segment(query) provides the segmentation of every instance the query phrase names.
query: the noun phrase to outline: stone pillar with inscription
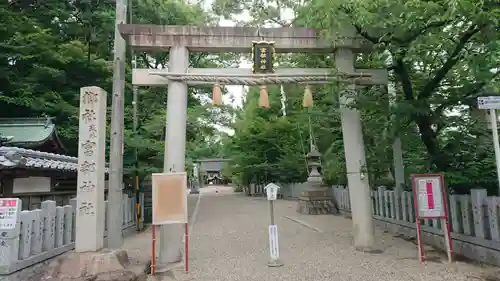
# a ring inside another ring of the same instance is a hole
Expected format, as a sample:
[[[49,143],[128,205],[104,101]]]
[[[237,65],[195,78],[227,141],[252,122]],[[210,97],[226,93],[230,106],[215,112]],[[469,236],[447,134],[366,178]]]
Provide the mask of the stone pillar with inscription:
[[[76,252],[82,252],[97,251],[103,248],[104,235],[105,209],[104,196],[105,166],[106,124],[106,102],[107,94],[103,89],[93,86],[91,87],[83,87],[80,91],[80,111],[79,130],[78,169],[77,198],[76,231],[75,246]]]

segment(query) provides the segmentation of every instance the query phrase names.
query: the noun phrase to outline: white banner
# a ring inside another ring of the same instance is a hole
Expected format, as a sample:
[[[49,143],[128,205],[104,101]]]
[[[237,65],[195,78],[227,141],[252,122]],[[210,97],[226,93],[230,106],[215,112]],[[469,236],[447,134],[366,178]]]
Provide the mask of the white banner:
[[[270,225],[268,230],[269,232],[270,253],[270,255],[271,260],[278,260],[279,258],[279,251],[278,234],[278,230],[277,225]]]
[[[281,97],[281,101],[282,109],[281,107],[282,115],[285,116],[286,116],[286,97],[283,85],[280,86]]]

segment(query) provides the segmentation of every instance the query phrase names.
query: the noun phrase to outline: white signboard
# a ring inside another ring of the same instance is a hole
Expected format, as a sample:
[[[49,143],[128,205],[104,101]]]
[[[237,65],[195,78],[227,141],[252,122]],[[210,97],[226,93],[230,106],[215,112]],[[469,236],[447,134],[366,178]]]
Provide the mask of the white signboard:
[[[193,164],[193,176],[196,180],[198,177],[198,166],[197,164]]]
[[[436,176],[437,177],[428,177],[418,178],[416,181],[416,191],[418,198],[418,211],[421,218],[443,217],[446,215],[445,212],[444,203],[442,194],[442,187],[440,178]]]
[[[500,109],[500,96],[490,96],[486,97],[478,97],[477,101],[478,103],[478,108],[481,109]]]
[[[11,229],[15,228],[17,221],[17,220],[19,216],[18,209],[20,209],[20,204],[19,199],[15,198],[1,198],[0,201],[0,229]]]
[[[269,231],[270,254],[271,261],[272,260],[278,260],[279,258],[279,251],[278,234],[278,230],[277,225],[269,225],[268,231]]]
[[[276,200],[277,198],[278,191],[280,187],[277,185],[273,183],[267,184],[264,188],[266,192],[267,198],[269,200]]]

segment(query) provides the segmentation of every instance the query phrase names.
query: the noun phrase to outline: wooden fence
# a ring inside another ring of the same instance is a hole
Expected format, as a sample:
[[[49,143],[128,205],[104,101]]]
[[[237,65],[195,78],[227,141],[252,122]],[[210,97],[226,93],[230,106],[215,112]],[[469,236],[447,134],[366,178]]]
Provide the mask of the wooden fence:
[[[57,207],[55,201],[45,201],[41,203],[41,209],[20,212],[20,219],[14,229],[0,229],[0,275],[5,275],[36,264],[68,251],[74,249],[76,212],[76,199],[71,199],[71,205],[61,206]],[[122,201],[123,211],[123,229],[125,234],[135,231],[135,197],[130,198],[125,193]],[[106,200],[106,214],[108,209]],[[104,237],[108,236],[105,230]],[[105,223],[107,229],[107,220]]]
[[[474,260],[500,266],[500,252],[499,215],[500,197],[488,196],[485,189],[472,189],[470,195],[450,195],[448,199],[449,205],[449,216],[452,229],[453,249],[454,253]],[[415,214],[412,192],[395,193],[380,186],[376,191],[372,191],[372,203],[373,215],[376,220],[377,225],[392,232],[401,234],[410,237],[416,237]],[[424,243],[429,244],[441,249],[445,250],[442,225],[439,220],[431,219],[423,219],[422,223],[423,239]],[[334,187],[333,192],[342,210],[350,212],[349,190],[342,187]]]

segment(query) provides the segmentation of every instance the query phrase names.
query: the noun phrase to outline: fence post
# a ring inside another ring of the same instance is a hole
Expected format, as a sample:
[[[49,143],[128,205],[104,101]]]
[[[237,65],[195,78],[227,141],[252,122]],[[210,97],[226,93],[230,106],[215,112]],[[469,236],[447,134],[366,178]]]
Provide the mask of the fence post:
[[[383,195],[385,188],[382,186],[381,186],[377,188],[377,192],[378,206],[379,210],[378,211],[378,215],[382,217],[384,217],[384,199],[383,201],[384,193]]]
[[[63,207],[64,209],[64,232],[63,245],[67,245],[71,243],[72,239],[73,220],[73,216],[72,207],[68,205],[67,205]]]
[[[452,232],[459,233],[460,233],[460,230],[459,215],[457,206],[459,198],[458,195],[450,195],[449,198],[449,205],[451,220]]]
[[[60,247],[64,245],[64,227],[65,223],[64,219],[64,208],[60,206],[59,206],[57,207],[56,208],[56,216],[55,223],[56,221],[55,230],[55,246],[56,248]]]
[[[400,200],[402,212],[402,220],[406,222],[408,222],[409,221],[408,216],[408,212],[407,195],[408,191],[402,191],[400,195]]]
[[[43,244],[43,231],[44,227],[43,222],[43,218],[44,218],[42,210],[38,209],[31,211],[33,213],[34,219],[33,230],[34,234],[32,238],[33,244],[32,242],[31,248],[32,246],[32,255],[40,254],[42,252]]]
[[[78,199],[74,198],[70,200],[72,211],[72,228],[71,233],[72,233],[71,237],[71,241],[74,242],[75,242],[76,234],[76,216],[77,200]]]
[[[406,192],[407,194],[407,201],[409,222],[414,223],[415,221],[415,208],[413,200],[413,193],[411,192]]]
[[[393,197],[394,207],[393,209],[395,213],[395,219],[398,220],[402,220],[401,207],[402,209],[401,191],[393,191]]]
[[[486,237],[485,233],[485,229],[484,216],[485,218],[484,206],[486,202],[487,195],[487,191],[484,189],[471,189],[471,198],[473,215],[474,227],[475,236],[483,239]]]
[[[500,241],[500,234],[498,222],[499,220],[498,206],[500,205],[500,197],[493,196],[486,199],[489,201],[487,202],[488,206],[489,224],[490,228],[491,238],[494,241]]]
[[[462,219],[464,234],[467,235],[472,236],[473,230],[472,232],[471,220],[472,222],[471,209],[471,199],[469,195],[461,195],[460,198],[461,211],[462,215]]]
[[[32,233],[33,223],[34,214],[29,211],[22,211],[20,217],[21,224],[20,235],[19,259],[22,260],[26,259],[30,256],[31,252]]]
[[[48,200],[41,203],[43,214],[44,212],[44,224],[43,247],[43,251],[47,251],[52,250],[55,246],[55,242],[56,220],[56,202],[54,201]]]

